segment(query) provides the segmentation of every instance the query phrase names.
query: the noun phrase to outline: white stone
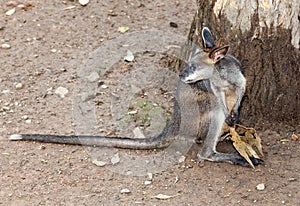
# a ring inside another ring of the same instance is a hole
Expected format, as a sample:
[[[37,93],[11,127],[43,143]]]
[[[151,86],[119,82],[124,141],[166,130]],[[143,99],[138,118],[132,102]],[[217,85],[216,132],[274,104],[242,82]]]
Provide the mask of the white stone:
[[[15,86],[16,89],[18,90],[23,88],[23,84],[21,83],[17,83]]]
[[[144,183],[145,186],[147,186],[153,183],[151,182],[153,181],[146,180]]]
[[[119,153],[116,153],[111,159],[111,163],[114,165],[120,162],[120,160]]]
[[[184,162],[186,158],[185,156],[181,156],[178,161],[180,163]]]
[[[62,98],[64,98],[67,93],[68,95],[68,89],[60,86],[61,87],[59,87],[55,90],[55,94],[56,94]]]
[[[259,183],[256,187],[257,190],[262,191],[265,189],[265,186],[262,182],[260,185]]]
[[[98,166],[102,167],[106,165],[106,162],[100,161],[96,159],[95,159],[91,162],[94,164],[97,166]]]
[[[148,176],[148,180],[152,180],[153,178],[153,173],[148,173],[147,176]]]
[[[82,6],[86,6],[89,2],[89,0],[79,0],[79,2]]]
[[[9,44],[5,43],[3,44],[1,44],[1,48],[4,49],[10,49],[11,47]]]
[[[126,188],[125,188],[121,190],[120,193],[123,194],[127,194],[132,192],[128,189]]]

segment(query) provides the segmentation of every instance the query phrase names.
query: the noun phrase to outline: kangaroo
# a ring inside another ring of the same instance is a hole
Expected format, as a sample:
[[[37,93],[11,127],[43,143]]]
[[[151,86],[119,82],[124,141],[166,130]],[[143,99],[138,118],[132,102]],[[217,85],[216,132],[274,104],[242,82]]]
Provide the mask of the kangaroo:
[[[210,161],[225,162],[238,165],[249,166],[246,160],[238,154],[233,154],[221,153],[216,151],[216,146],[219,141],[223,124],[226,121],[230,126],[238,121],[238,110],[245,90],[246,80],[242,73],[241,65],[237,59],[227,53],[229,46],[217,47],[214,42],[211,32],[206,26],[202,30],[202,37],[204,48],[199,50],[200,45],[196,44],[192,49],[191,56],[188,62],[180,73],[174,100],[174,110],[172,118],[160,134],[152,137],[139,139],[123,137],[89,136],[90,135],[82,136],[73,135],[67,136],[62,135],[26,134],[15,134],[10,136],[9,140],[28,140],[42,142],[66,144],[73,144],[93,146],[99,146],[114,147],[130,149],[149,149],[164,148],[170,145],[176,138],[176,136],[182,135],[186,138],[204,139],[202,148],[197,155],[200,161],[206,160]],[[259,159],[253,158],[251,160],[255,166],[261,163]],[[187,113],[195,113],[192,111],[197,111],[193,118],[187,117]]]

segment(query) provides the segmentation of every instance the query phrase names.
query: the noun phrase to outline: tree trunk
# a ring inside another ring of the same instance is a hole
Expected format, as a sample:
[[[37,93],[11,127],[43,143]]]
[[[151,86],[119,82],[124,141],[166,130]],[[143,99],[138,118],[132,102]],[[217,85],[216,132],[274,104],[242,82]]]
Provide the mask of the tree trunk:
[[[231,49],[230,53],[239,59],[244,68],[245,74],[247,81],[247,89],[242,106],[241,114],[242,118],[254,121],[258,119],[277,121],[284,121],[294,125],[298,125],[300,121],[300,56],[299,48],[300,30],[300,12],[299,0],[244,0],[240,1],[234,0],[197,0],[197,4],[198,8],[187,40],[192,41],[193,37],[201,31],[204,26],[209,27],[218,43],[219,44],[229,44]]]

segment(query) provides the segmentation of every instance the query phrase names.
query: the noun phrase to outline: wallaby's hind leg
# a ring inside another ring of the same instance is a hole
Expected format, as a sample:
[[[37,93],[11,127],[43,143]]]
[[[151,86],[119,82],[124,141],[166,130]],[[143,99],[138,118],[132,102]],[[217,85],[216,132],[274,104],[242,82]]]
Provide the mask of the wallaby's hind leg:
[[[225,162],[237,165],[246,166],[250,166],[246,160],[241,156],[238,154],[233,154],[221,153],[216,151],[216,147],[220,136],[224,121],[225,121],[225,116],[222,110],[220,108],[219,111],[215,111],[211,112],[210,117],[210,121],[209,130],[203,144],[203,146],[201,150],[197,155],[200,161],[204,160],[221,162]],[[252,157],[251,160],[254,165],[262,164],[262,160],[258,159]]]

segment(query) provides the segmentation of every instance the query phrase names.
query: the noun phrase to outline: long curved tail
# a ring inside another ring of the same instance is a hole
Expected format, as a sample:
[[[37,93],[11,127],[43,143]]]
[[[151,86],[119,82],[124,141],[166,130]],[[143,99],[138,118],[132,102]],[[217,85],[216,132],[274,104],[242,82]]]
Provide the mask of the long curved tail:
[[[114,137],[102,136],[80,135],[68,135],[70,136],[62,135],[34,134],[14,134],[9,137],[9,140],[14,141],[20,140],[24,140],[50,143],[67,144],[80,145],[95,146],[112,147],[132,149],[148,149],[163,148],[168,146],[172,143],[179,132],[180,122],[180,111],[177,102],[175,101],[173,117],[169,124],[165,127],[161,133],[153,137],[147,138],[140,138]]]
[[[83,136],[72,135],[68,136],[60,135],[36,134],[14,134],[9,137],[9,140],[15,141],[19,140],[43,142],[50,143],[66,144],[81,145],[94,146],[115,147],[119,148],[138,149],[146,149],[163,148],[168,146],[171,142],[173,138],[168,138],[168,140],[160,135],[150,138],[127,138],[117,137],[97,136],[81,135]]]

